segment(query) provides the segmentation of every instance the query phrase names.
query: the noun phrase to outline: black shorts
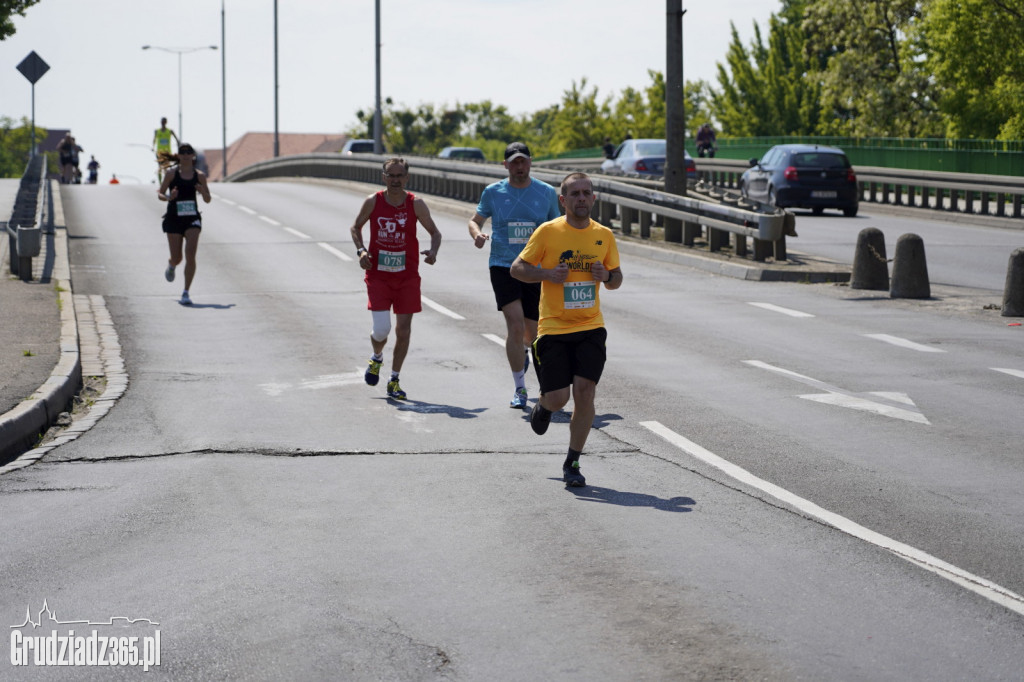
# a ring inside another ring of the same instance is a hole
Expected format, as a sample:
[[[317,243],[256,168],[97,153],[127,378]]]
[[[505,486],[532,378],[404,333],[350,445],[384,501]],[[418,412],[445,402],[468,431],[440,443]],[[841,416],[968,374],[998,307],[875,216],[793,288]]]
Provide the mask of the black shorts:
[[[591,330],[561,334],[548,334],[538,337],[534,343],[534,356],[539,378],[541,393],[552,392],[572,385],[574,376],[579,376],[599,383],[606,360],[606,345],[607,333],[604,327]]]
[[[490,278],[499,312],[506,305],[517,300],[521,300],[525,319],[537,321],[539,317],[540,283],[528,283],[518,280],[511,276],[509,267],[499,266],[490,266]]]
[[[187,230],[195,228],[201,230],[201,216],[189,216],[184,218],[176,217],[164,217],[162,226],[163,232],[170,234],[177,234],[184,235]]]

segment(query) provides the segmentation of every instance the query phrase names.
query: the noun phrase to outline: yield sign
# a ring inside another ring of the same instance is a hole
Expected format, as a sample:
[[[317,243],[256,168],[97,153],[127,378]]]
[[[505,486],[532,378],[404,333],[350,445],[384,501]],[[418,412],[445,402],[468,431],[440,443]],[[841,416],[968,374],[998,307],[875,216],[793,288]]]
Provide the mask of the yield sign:
[[[48,64],[33,50],[29,55],[22,60],[16,67],[33,86],[50,68]]]
[[[747,360],[745,364],[769,370],[826,392],[818,394],[799,395],[803,399],[869,412],[883,416],[929,425],[931,424],[906,394],[893,392],[873,392],[858,394],[833,386],[804,375],[759,361]]]

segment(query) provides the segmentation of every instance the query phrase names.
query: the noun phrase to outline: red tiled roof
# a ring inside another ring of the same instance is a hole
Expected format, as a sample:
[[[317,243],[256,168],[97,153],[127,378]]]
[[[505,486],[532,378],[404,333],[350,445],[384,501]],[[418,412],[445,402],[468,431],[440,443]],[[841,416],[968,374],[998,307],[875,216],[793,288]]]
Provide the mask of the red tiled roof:
[[[256,162],[274,158],[274,134],[249,132],[233,142],[227,149],[227,169],[230,174]],[[316,152],[339,152],[349,136],[342,134],[295,133],[278,133],[279,155],[286,156]],[[221,180],[223,175],[223,149],[203,149],[206,158],[209,179],[216,181]]]

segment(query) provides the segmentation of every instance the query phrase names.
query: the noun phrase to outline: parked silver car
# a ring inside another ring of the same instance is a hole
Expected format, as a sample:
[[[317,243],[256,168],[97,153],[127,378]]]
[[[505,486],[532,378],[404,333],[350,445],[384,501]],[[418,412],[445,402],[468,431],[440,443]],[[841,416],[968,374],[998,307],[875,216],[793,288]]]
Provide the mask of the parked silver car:
[[[633,175],[659,177],[664,175],[667,143],[665,139],[642,138],[625,140],[616,148],[612,156],[604,161],[601,166],[601,171],[606,174],[617,175]],[[688,179],[696,179],[696,168],[695,163],[689,153],[684,151],[685,161]]]

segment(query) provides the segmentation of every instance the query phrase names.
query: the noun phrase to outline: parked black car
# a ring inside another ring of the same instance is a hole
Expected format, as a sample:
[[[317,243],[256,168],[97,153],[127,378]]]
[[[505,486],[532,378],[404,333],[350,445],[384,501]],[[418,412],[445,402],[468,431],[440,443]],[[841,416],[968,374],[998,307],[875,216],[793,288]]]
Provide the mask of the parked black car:
[[[750,168],[743,173],[739,184],[743,196],[780,207],[810,209],[818,216],[827,208],[840,209],[845,216],[852,217],[858,213],[859,195],[856,175],[843,150],[833,147],[803,144],[785,144],[772,147],[760,160],[750,159]]]

